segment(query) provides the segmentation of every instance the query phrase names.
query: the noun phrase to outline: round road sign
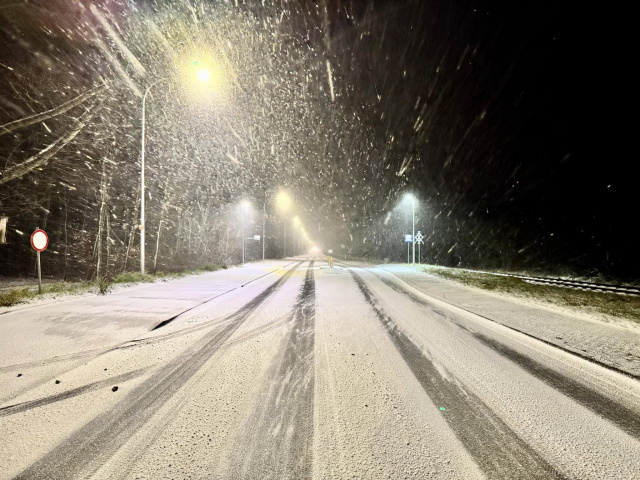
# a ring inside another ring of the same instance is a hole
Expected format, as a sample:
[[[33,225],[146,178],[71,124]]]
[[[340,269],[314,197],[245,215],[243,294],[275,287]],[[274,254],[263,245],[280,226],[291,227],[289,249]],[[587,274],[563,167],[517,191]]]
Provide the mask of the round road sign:
[[[46,250],[48,246],[49,240],[47,235],[45,231],[41,229],[36,229],[31,236],[31,245],[34,250],[38,252],[41,252]]]

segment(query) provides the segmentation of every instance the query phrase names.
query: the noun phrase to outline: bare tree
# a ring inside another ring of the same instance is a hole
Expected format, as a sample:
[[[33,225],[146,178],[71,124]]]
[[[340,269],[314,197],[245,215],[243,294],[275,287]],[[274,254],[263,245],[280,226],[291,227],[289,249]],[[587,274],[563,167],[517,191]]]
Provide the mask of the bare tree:
[[[61,137],[39,152],[26,160],[5,170],[0,177],[0,185],[25,175],[47,164],[49,160],[74,139],[87,125],[98,111],[101,105],[101,102],[95,102],[84,112],[78,120],[74,129],[63,137]]]
[[[107,85],[103,84],[86,91],[73,99],[47,111],[7,123],[3,125],[0,125],[0,136],[7,134],[15,130],[48,120],[65,113],[75,107],[83,103],[105,89]]]

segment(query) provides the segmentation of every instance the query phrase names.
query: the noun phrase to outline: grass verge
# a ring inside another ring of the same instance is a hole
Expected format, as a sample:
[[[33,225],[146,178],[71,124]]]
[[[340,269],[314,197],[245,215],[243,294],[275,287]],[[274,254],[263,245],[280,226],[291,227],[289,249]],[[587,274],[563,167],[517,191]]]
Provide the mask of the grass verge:
[[[506,277],[441,267],[424,267],[425,272],[470,286],[481,288],[486,290],[509,294],[518,297],[544,301],[551,304],[577,309],[591,313],[602,314],[624,318],[640,323],[640,297],[590,291],[585,291],[553,286],[531,284],[521,279],[510,277]]]
[[[0,292],[0,307],[7,307],[22,303],[38,296],[37,287],[22,287],[3,292]],[[87,290],[95,287],[95,282],[54,282],[56,283],[44,284],[42,287],[42,294],[69,294]]]
[[[42,288],[42,294],[62,295],[95,290],[100,294],[105,294],[109,292],[113,284],[128,284],[151,283],[157,280],[165,281],[193,274],[215,271],[223,267],[215,265],[206,265],[201,267],[175,272],[169,272],[159,271],[154,274],[143,274],[139,272],[123,272],[111,278],[102,278],[97,281],[85,282],[62,282],[45,283]],[[31,299],[38,297],[37,286],[33,287],[22,287],[0,292],[0,307],[8,307],[25,302]]]

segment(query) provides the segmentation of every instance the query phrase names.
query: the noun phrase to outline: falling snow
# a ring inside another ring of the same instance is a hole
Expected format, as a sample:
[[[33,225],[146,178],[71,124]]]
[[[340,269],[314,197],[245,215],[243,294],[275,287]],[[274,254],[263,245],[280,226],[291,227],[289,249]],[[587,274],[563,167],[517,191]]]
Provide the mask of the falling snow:
[[[442,14],[438,2],[409,2],[401,8],[391,2],[342,2],[337,10],[330,3],[241,1],[145,2],[139,1],[54,2],[38,0],[1,6],[0,103],[0,216],[8,218],[1,274],[20,274],[32,271],[32,253],[21,235],[39,226],[48,230],[60,256],[43,256],[48,269],[66,277],[89,278],[135,268],[140,254],[140,171],[142,99],[146,95],[146,189],[145,224],[147,263],[154,268],[175,268],[204,263],[235,263],[240,259],[240,201],[250,201],[249,233],[262,235],[264,210],[267,256],[284,254],[284,231],[289,228],[288,245],[295,240],[291,218],[299,216],[311,242],[326,250],[342,244],[355,256],[403,260],[402,235],[408,232],[407,213],[401,201],[405,192],[414,191],[418,199],[417,220],[425,236],[424,260],[431,263],[501,268],[575,269],[584,272],[630,274],[624,245],[613,242],[618,219],[608,214],[624,189],[615,173],[603,179],[581,168],[583,160],[563,125],[577,125],[570,85],[554,84],[556,78],[573,74],[569,66],[554,67],[569,46],[558,32],[564,12],[553,25],[538,22],[525,10],[488,11],[450,4]],[[589,191],[585,206],[569,214],[557,205],[571,201],[561,193],[571,186]],[[277,208],[276,191],[287,191],[294,205],[286,214]],[[558,125],[556,137],[546,130],[551,118]]]

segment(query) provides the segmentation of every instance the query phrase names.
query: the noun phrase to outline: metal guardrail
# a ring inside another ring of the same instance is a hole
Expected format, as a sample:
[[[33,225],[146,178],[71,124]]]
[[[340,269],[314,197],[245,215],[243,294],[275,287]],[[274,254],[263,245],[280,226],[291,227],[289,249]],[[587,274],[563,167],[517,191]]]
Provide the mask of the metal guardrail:
[[[559,278],[531,276],[503,273],[464,269],[459,269],[474,273],[479,273],[497,276],[501,276],[517,278],[531,284],[550,285],[559,287],[594,291],[606,293],[614,293],[624,295],[640,296],[640,287],[624,285],[616,285],[565,279]]]
[[[621,295],[640,296],[640,287],[625,285],[617,285],[566,279],[560,278],[532,276],[505,273],[491,272],[486,271],[458,268],[454,269],[473,273],[477,273],[491,275],[517,278],[532,284],[556,286],[562,288],[567,288],[592,291],[604,293],[613,293]],[[345,264],[346,266],[353,265],[345,261],[336,259],[335,263]]]

